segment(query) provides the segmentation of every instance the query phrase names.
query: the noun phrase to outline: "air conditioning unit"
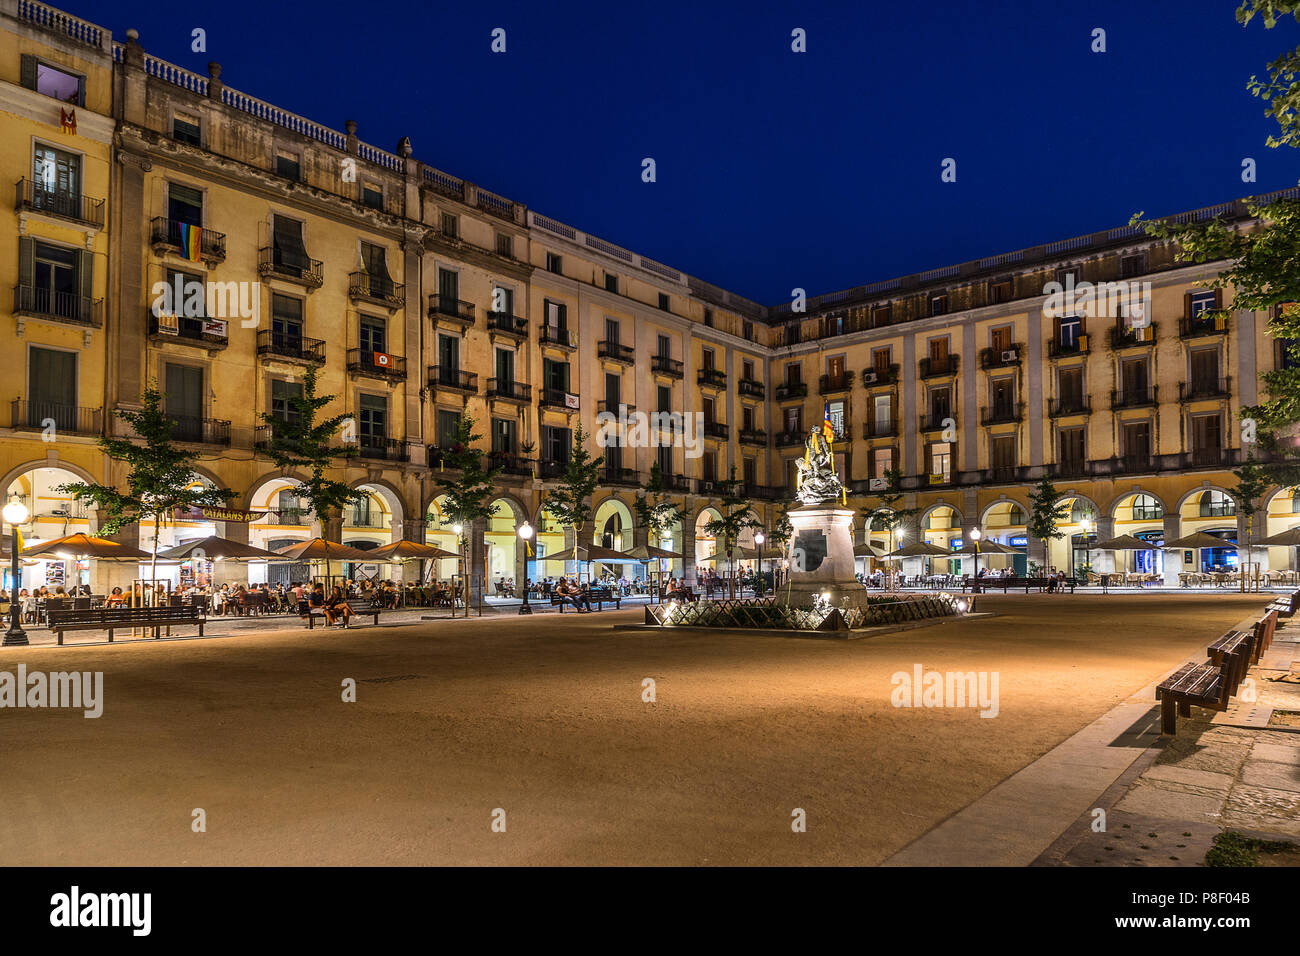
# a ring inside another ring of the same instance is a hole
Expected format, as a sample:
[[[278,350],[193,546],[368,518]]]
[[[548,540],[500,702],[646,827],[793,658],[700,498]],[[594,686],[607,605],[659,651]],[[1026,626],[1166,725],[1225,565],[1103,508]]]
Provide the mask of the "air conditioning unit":
[[[877,380],[877,374],[873,371],[864,371],[862,378],[865,385],[866,384],[874,384]]]
[[[1003,350],[1001,354],[1001,360],[1004,362],[1013,362],[1017,359],[1017,354],[1015,350]]]

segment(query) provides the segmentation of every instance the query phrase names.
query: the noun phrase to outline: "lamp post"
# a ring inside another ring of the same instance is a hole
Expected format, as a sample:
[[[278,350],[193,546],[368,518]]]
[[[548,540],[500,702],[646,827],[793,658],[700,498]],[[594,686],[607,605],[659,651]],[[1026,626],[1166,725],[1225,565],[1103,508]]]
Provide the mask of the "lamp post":
[[[756,597],[760,596],[764,588],[764,584],[762,575],[763,547],[767,536],[761,531],[757,531],[754,536],[754,541],[758,548],[758,575],[756,581]]]
[[[11,530],[11,556],[10,623],[2,641],[2,646],[25,646],[29,644],[26,632],[21,626],[21,603],[18,596],[21,572],[18,546],[19,526],[27,521],[30,515],[27,507],[15,493],[0,512]]]
[[[531,615],[532,609],[529,601],[528,560],[531,540],[534,534],[533,528],[526,520],[518,530],[519,537],[523,539],[525,551],[525,561],[522,585],[524,593],[523,600],[518,612],[521,615]]]
[[[1090,518],[1085,518],[1082,523],[1084,535],[1085,559],[1085,565],[1091,567],[1091,553],[1090,540],[1094,526],[1094,521]],[[1077,576],[1077,569],[1072,567],[1072,574]]]
[[[974,569],[975,573],[972,588],[972,593],[980,593],[979,572],[979,542],[982,536],[982,533],[979,528],[972,528],[970,535],[975,547],[974,556]]]
[[[889,591],[897,591],[899,588],[899,577],[901,574],[901,558],[894,558],[890,560],[889,570],[887,572],[890,583]],[[897,531],[894,550],[901,549],[903,545],[906,534],[906,529],[901,527]]]
[[[463,532],[464,528],[461,523],[455,523],[452,528],[457,541],[458,573],[461,579],[460,586],[464,593],[464,598],[466,606],[466,617],[468,617],[468,583],[466,578],[465,569]],[[455,618],[455,594],[453,591],[452,602],[452,617]]]

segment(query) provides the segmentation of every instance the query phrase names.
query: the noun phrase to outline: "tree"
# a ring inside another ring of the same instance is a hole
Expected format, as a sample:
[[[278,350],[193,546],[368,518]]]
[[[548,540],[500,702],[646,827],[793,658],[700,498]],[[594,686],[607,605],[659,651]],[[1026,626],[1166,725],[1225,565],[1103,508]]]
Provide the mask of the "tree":
[[[892,545],[895,533],[921,512],[919,508],[902,508],[904,496],[901,490],[901,473],[897,468],[885,471],[886,492],[873,496],[880,502],[876,507],[864,508],[862,513],[865,523],[868,541],[872,530],[877,529],[888,533]]]
[[[1236,512],[1246,517],[1246,539],[1244,545],[1246,560],[1241,569],[1241,590],[1246,591],[1246,580],[1251,559],[1254,515],[1259,511],[1258,502],[1267,490],[1271,483],[1263,467],[1252,458],[1248,458],[1234,473],[1238,480],[1237,485],[1228,491],[1236,503]]]
[[[660,541],[676,524],[685,519],[686,513],[674,504],[664,491],[662,470],[657,460],[651,467],[648,481],[638,493],[633,505],[634,510],[641,523]]]
[[[177,508],[226,506],[234,496],[229,490],[209,488],[197,483],[194,465],[196,456],[171,444],[175,421],[162,408],[163,396],[156,382],[149,382],[143,391],[141,409],[137,411],[118,409],[115,414],[134,429],[138,440],[108,436],[99,438],[98,445],[110,459],[125,463],[128,468],[125,490],[97,483],[75,482],[61,485],[58,490],[74,497],[93,500],[107,515],[100,529],[103,534],[112,534],[129,524],[152,520],[154,530],[150,579],[157,581],[157,560],[161,527]]]
[[[1027,522],[1027,532],[1029,537],[1043,541],[1045,554],[1050,540],[1064,538],[1065,534],[1057,526],[1068,518],[1069,510],[1063,503],[1061,493],[1055,487],[1048,476],[1044,474],[1030,496],[1030,511]]]
[[[489,520],[499,509],[492,502],[495,492],[495,480],[504,467],[500,460],[485,469],[483,465],[482,452],[473,446],[481,437],[473,433],[474,418],[465,414],[459,420],[450,447],[441,450],[444,467],[438,474],[434,482],[441,488],[444,499],[443,518],[468,529],[478,520]],[[469,591],[467,586],[465,604],[467,617],[469,609]],[[434,516],[425,515],[426,523]]]
[[[1245,206],[1258,223],[1246,232],[1219,218],[1200,222],[1144,221],[1140,212],[1130,221],[1143,225],[1148,235],[1177,243],[1176,259],[1193,262],[1225,261],[1229,266],[1206,284],[1213,288],[1234,288],[1234,307],[1269,313],[1268,329],[1274,339],[1281,341],[1290,358],[1300,361],[1300,351],[1293,343],[1300,338],[1300,272],[1294,265],[1300,258],[1300,199],[1283,196],[1268,202],[1244,200]],[[1283,486],[1300,483],[1300,461],[1295,457],[1292,439],[1300,416],[1300,367],[1269,371],[1262,375],[1266,399],[1255,406],[1242,407],[1243,439],[1250,432],[1270,459],[1261,463],[1262,473]],[[1264,113],[1277,121],[1280,135],[1267,138],[1268,147],[1300,147],[1300,46],[1270,63],[1267,81],[1252,76],[1246,88],[1269,105]],[[1235,13],[1243,28],[1258,16],[1268,30],[1289,13],[1300,22],[1300,3],[1275,0],[1244,0]]]
[[[326,470],[332,468],[334,458],[356,456],[355,446],[333,444],[334,436],[351,416],[339,415],[317,421],[319,413],[334,400],[334,396],[318,396],[316,392],[317,370],[312,366],[306,373],[301,394],[289,397],[289,413],[284,418],[262,413],[261,418],[270,436],[263,449],[281,471],[304,470],[308,477],[295,479],[293,490],[300,499],[307,501],[321,522],[324,537],[325,519],[364,498],[364,493],[351,489],[347,484],[326,476]]]
[[[560,525],[573,531],[575,548],[579,546],[578,534],[592,513],[591,500],[597,486],[600,469],[604,462],[604,457],[593,457],[585,446],[589,436],[579,423],[572,435],[570,452],[566,467],[557,487],[544,497],[544,507]]]
[[[743,494],[743,483],[736,479],[734,466],[728,480],[719,483],[721,495],[722,511],[721,515],[708,521],[704,527],[705,532],[722,541],[730,566],[729,595],[735,597],[734,548],[739,538],[744,531],[762,527],[750,501]]]

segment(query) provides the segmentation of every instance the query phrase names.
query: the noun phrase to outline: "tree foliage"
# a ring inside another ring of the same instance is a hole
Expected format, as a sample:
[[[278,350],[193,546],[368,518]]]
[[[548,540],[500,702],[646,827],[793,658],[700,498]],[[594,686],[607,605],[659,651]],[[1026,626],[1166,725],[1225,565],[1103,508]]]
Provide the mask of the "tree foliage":
[[[600,467],[604,464],[604,457],[593,457],[586,447],[588,436],[580,423],[573,432],[570,454],[565,471],[556,488],[547,493],[544,499],[544,507],[561,526],[577,531],[581,529],[592,514],[591,499],[597,487]]]
[[[1030,510],[1027,521],[1027,532],[1030,537],[1043,541],[1045,547],[1050,539],[1060,539],[1066,535],[1058,526],[1068,518],[1069,510],[1063,502],[1061,493],[1053,484],[1049,476],[1044,475],[1034,489],[1030,496]]]
[[[467,526],[479,519],[490,519],[498,512],[497,506],[491,503],[496,493],[495,483],[504,466],[499,463],[484,468],[482,451],[473,446],[481,438],[472,431],[476,420],[466,414],[460,418],[450,447],[442,450],[445,470],[438,473],[435,481],[444,497],[443,514],[447,520]]]
[[[660,539],[671,533],[674,526],[685,519],[687,513],[675,505],[664,490],[662,470],[657,460],[652,464],[648,480],[636,496],[633,507],[638,519],[650,532]]]

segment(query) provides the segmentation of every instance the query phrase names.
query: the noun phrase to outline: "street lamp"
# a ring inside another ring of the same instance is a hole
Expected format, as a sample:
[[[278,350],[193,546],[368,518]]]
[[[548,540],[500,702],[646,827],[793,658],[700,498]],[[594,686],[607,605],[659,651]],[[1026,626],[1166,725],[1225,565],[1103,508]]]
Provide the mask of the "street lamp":
[[[526,520],[518,530],[519,537],[524,540],[525,558],[524,572],[522,584],[524,592],[523,601],[518,611],[519,615],[531,615],[532,611],[529,599],[528,560],[530,548],[530,542],[534,534],[533,528]]]
[[[21,605],[19,598],[19,587],[21,574],[18,544],[19,526],[27,521],[30,516],[29,510],[16,493],[0,511],[11,532],[11,556],[10,623],[2,642],[3,646],[25,646],[30,643],[20,621]]]
[[[975,573],[972,588],[972,593],[979,593],[980,589],[979,584],[979,544],[982,534],[979,528],[972,528],[970,536],[974,544],[974,569]]]
[[[763,548],[766,538],[765,534],[761,531],[757,531],[754,536],[754,541],[758,548],[758,576],[756,580],[756,597],[761,595],[764,585],[762,574]]]
[[[461,579],[460,585],[464,595],[464,601],[466,605],[466,616],[468,617],[469,598],[467,576],[465,572],[463,525],[459,522],[452,525],[452,530],[457,539],[458,573]],[[455,594],[453,591],[452,600],[452,617],[455,618]]]

